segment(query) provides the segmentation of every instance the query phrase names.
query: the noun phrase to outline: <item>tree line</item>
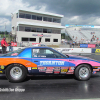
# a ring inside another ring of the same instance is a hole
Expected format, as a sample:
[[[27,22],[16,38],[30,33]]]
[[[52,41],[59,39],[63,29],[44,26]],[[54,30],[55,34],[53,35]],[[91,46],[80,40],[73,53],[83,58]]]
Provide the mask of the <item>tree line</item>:
[[[64,34],[66,33],[61,33],[61,39],[72,40],[69,35]]]

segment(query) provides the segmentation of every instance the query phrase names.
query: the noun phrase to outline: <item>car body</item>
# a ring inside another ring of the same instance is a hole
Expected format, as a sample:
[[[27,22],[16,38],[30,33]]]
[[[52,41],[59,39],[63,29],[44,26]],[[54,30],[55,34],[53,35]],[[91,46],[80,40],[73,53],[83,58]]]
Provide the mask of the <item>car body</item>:
[[[6,74],[7,79],[12,82],[20,82],[24,80],[26,78],[27,74],[32,75],[40,75],[40,74],[44,75],[49,74],[54,74],[58,75],[63,74],[74,74],[77,79],[80,80],[86,80],[90,79],[92,73],[97,73],[95,72],[100,71],[100,62],[89,58],[80,57],[76,56],[72,56],[64,55],[57,51],[49,47],[29,47],[27,48],[21,49],[5,54],[0,57],[0,73],[2,74]]]

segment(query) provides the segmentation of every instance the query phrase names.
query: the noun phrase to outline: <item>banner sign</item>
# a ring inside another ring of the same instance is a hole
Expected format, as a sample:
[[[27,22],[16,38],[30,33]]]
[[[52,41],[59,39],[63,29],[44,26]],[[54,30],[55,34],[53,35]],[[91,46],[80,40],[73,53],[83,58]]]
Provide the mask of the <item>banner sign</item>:
[[[88,44],[88,48],[96,48],[96,44]]]
[[[100,53],[100,49],[94,49],[93,47],[92,52],[93,53]]]
[[[62,53],[66,54],[67,53],[91,53],[91,48],[56,48],[56,50],[61,52]]]
[[[11,42],[11,46],[17,46],[17,43],[13,42],[12,44]]]
[[[88,28],[94,28],[94,25],[77,25],[71,24],[73,25],[69,24],[64,25],[67,27],[75,27]]]
[[[51,35],[47,35],[39,34],[32,34],[32,36],[36,36],[45,37],[51,37]]]
[[[37,45],[41,43],[39,43],[32,43],[32,45]]]
[[[88,44],[80,44],[80,48],[88,48]]]

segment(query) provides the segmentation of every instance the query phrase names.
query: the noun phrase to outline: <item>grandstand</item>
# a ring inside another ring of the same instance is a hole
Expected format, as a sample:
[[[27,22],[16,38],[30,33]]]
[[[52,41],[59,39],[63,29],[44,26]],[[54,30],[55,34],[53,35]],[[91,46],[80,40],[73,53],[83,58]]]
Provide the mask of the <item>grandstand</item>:
[[[92,43],[90,42],[95,43],[98,41],[100,41],[100,31],[99,33],[100,29],[100,28],[96,28],[95,26],[83,25],[78,26],[80,25],[71,25],[71,27],[67,25],[66,26],[66,33],[70,36],[72,40],[78,43],[80,42],[81,43]],[[84,26],[86,27],[83,27]]]

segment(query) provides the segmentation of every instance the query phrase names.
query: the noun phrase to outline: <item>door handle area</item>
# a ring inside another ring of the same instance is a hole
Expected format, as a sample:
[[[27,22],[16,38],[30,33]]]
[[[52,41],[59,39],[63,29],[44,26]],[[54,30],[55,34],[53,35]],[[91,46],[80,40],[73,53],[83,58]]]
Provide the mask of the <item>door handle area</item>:
[[[37,62],[39,61],[35,61],[33,62]]]

